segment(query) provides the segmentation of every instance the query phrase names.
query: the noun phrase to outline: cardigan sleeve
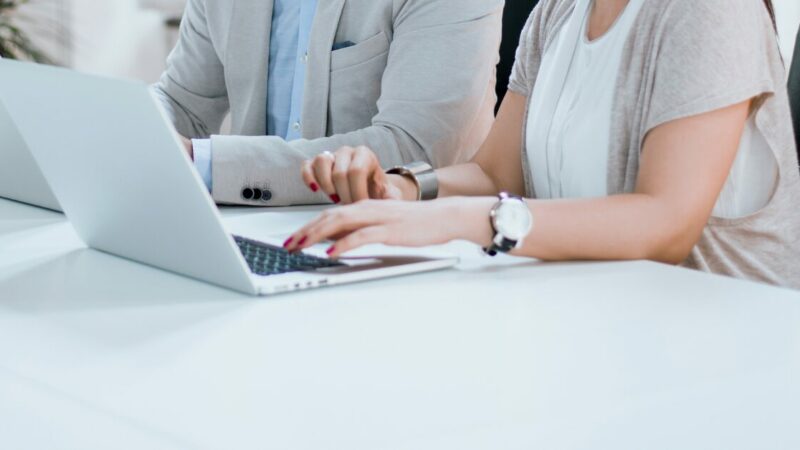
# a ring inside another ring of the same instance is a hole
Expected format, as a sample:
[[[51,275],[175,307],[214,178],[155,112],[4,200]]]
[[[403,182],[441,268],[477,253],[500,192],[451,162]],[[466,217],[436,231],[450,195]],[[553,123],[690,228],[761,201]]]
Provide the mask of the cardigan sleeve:
[[[713,111],[752,99],[759,105],[760,99],[775,92],[774,59],[781,58],[774,29],[762,1],[746,0],[674,0],[666,12],[660,37],[656,43],[656,65],[651,74],[651,92],[644,134],[664,123]]]
[[[530,15],[520,37],[519,45],[516,51],[515,61],[509,81],[509,90],[526,97],[530,95],[537,77],[543,54],[544,42],[544,22],[545,10],[552,9],[547,5],[555,2],[544,0],[539,2]]]

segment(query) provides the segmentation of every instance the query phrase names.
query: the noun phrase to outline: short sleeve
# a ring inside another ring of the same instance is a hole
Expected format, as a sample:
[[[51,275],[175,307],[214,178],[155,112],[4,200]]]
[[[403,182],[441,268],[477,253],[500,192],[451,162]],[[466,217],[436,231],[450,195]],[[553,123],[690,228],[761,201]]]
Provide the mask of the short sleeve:
[[[717,110],[754,98],[758,98],[774,93],[776,86],[775,66],[781,67],[781,58],[774,29],[763,2],[752,0],[675,0],[669,7],[662,25],[661,38],[656,41],[653,75],[648,113],[645,122],[646,131],[668,122]]]
[[[515,61],[509,81],[508,89],[516,93],[528,97],[533,90],[533,86],[536,80],[541,62],[544,47],[543,38],[543,13],[545,1],[540,1],[531,13],[521,34],[519,45],[516,51]]]

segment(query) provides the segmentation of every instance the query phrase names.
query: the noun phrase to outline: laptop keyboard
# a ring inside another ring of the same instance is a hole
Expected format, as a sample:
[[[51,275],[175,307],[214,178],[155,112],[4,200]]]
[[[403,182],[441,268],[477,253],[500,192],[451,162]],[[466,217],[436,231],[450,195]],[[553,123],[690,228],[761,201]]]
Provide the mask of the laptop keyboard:
[[[312,271],[318,269],[343,266],[343,264],[327,259],[301,253],[290,253],[283,248],[248,239],[238,236],[233,236],[250,269],[255,275],[266,276],[305,271]]]

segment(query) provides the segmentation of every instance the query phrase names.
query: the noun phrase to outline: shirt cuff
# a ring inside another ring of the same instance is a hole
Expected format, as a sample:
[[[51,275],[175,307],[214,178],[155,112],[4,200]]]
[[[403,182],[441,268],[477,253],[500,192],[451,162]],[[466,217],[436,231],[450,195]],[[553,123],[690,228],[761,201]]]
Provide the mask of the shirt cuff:
[[[207,139],[192,139],[194,159],[194,164],[210,193],[212,190],[212,155],[211,140]]]

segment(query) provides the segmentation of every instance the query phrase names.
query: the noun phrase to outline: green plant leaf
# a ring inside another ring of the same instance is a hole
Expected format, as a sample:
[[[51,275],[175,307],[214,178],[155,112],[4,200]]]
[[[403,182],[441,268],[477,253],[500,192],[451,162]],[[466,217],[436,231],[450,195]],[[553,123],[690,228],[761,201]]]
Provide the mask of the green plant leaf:
[[[10,14],[22,4],[28,3],[28,0],[0,0],[0,55],[4,58],[30,60],[35,62],[52,64],[52,60],[33,44],[33,43],[21,29],[14,25],[13,18]]]

